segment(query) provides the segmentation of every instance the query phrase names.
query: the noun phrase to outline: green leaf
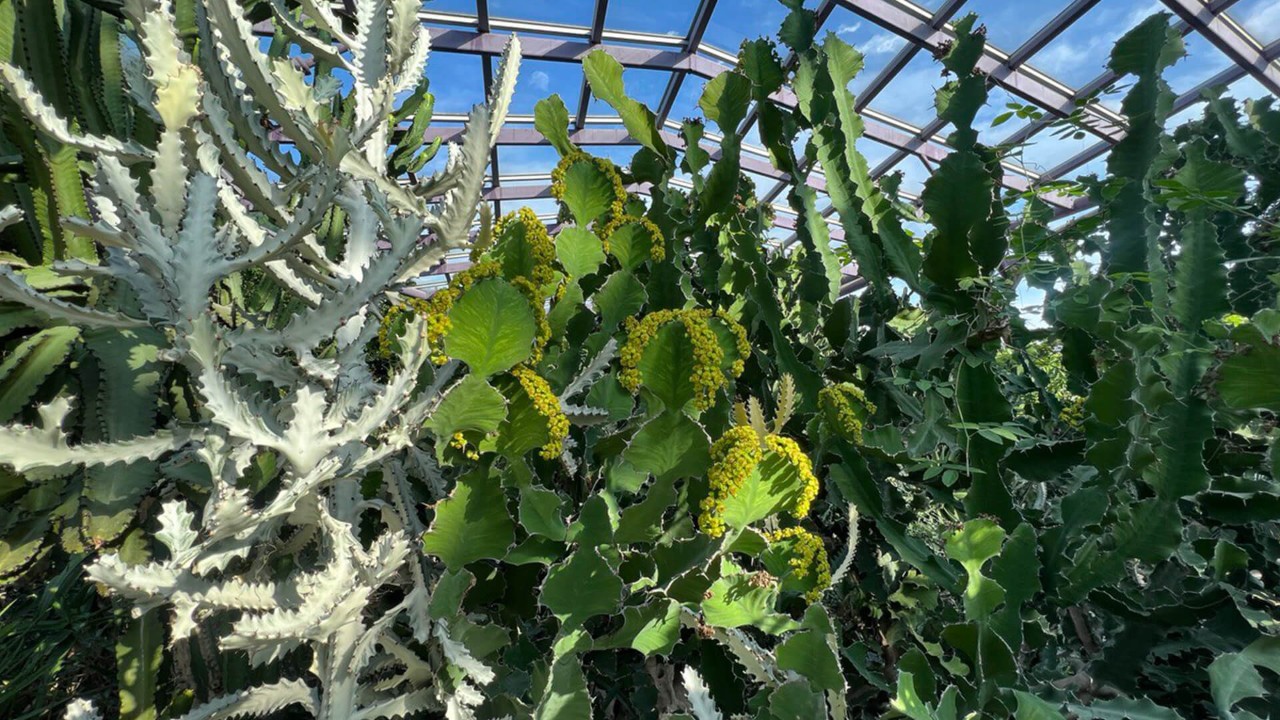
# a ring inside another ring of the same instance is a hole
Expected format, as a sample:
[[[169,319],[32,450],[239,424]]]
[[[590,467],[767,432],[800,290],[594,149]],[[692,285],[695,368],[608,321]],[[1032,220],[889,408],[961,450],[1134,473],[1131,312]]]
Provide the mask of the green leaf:
[[[778,667],[784,670],[793,670],[809,680],[815,689],[844,692],[845,683],[838,659],[832,646],[834,631],[824,609],[819,605],[813,605],[807,610],[803,623],[806,629],[790,636],[775,649]]]
[[[746,479],[737,493],[724,501],[725,508],[721,518],[729,528],[740,529],[765,518],[794,508],[804,490],[804,483],[796,467],[771,450],[763,452],[761,461]]]
[[[570,653],[557,659],[551,667],[549,678],[533,716],[535,720],[581,720],[593,717],[591,703],[585,679],[577,657]]]
[[[538,101],[534,108],[534,121],[535,129],[554,146],[562,156],[567,155],[575,150],[575,146],[571,141],[568,133],[569,115],[562,99],[556,94]]]
[[[568,560],[551,568],[539,595],[539,601],[561,621],[565,628],[576,628],[592,616],[615,613],[622,605],[623,582],[594,548],[581,546]]]
[[[648,230],[638,222],[627,222],[618,226],[610,236],[610,253],[616,257],[624,270],[633,270],[646,261],[650,259],[653,240]]]
[[[624,270],[613,273],[593,297],[593,301],[601,316],[602,329],[611,330],[619,325],[624,318],[635,315],[648,299],[643,284],[630,272]]]
[[[675,601],[658,599],[639,607],[626,607],[623,613],[623,625],[616,633],[595,643],[594,649],[631,648],[639,651],[647,657],[653,655],[669,655],[680,638],[680,605]]]
[[[622,79],[623,69],[619,62],[602,50],[595,50],[582,60],[583,69],[592,93],[612,107],[618,114],[631,137],[658,156],[667,166],[672,164],[671,150],[662,137],[654,115],[647,107],[627,96]]]
[[[507,415],[507,404],[502,395],[479,375],[471,375],[456,385],[445,395],[426,424],[436,435],[439,440],[438,445],[442,445],[455,433],[461,431],[473,431],[485,433],[495,432]]]
[[[795,680],[784,683],[772,692],[769,697],[769,712],[774,720],[789,720],[793,718],[820,718],[826,716],[824,699],[822,695],[814,691],[803,681]]]
[[[694,370],[694,351],[693,344],[681,322],[669,322],[658,329],[647,345],[638,365],[643,386],[655,395],[670,412],[679,411],[693,399],[695,391],[692,379]]]
[[[67,360],[71,353],[74,343],[80,338],[81,332],[78,328],[64,326],[44,329],[27,338],[10,350],[0,365],[0,422],[7,422],[13,419],[34,395],[44,381]]]
[[[1213,700],[1220,714],[1225,718],[1235,717],[1232,708],[1243,699],[1265,697],[1266,690],[1261,676],[1256,669],[1253,662],[1242,654],[1229,653],[1218,657],[1209,665],[1208,672]]]
[[[589,225],[608,209],[614,200],[614,188],[611,180],[595,163],[584,160],[570,164],[564,175],[564,190],[562,201],[567,205],[578,225],[584,228]]]
[[[1183,720],[1183,716],[1177,712],[1157,705],[1148,698],[1143,698],[1139,700],[1127,698],[1116,698],[1118,699],[1094,701],[1088,705],[1068,704],[1066,709],[1082,720]]]
[[[475,374],[486,376],[507,370],[530,357],[536,332],[534,316],[524,295],[506,282],[496,279],[488,279],[475,284],[456,301],[449,314],[451,327],[444,341],[445,353],[466,363]]]
[[[694,477],[702,475],[709,465],[708,453],[710,442],[705,431],[682,412],[666,411],[648,422],[637,432],[623,454],[623,461],[660,479]]]
[[[506,498],[497,478],[489,478],[482,469],[459,478],[451,496],[437,503],[433,523],[423,536],[423,550],[438,557],[450,571],[457,571],[468,563],[483,559],[500,559],[514,541],[514,524],[507,509]]]
[[[723,134],[734,134],[745,116],[751,100],[751,83],[749,79],[735,71],[726,71],[716,76],[706,83],[699,104],[706,118],[719,125]]]
[[[1266,343],[1260,343],[1246,348],[1223,361],[1215,387],[1226,406],[1238,409],[1263,409],[1280,411],[1280,347]]]
[[[519,509],[520,525],[531,534],[544,536],[557,541],[563,541],[567,534],[567,527],[562,514],[564,499],[555,491],[534,487],[526,487],[521,490]]]
[[[1005,598],[1005,590],[1000,585],[982,574],[981,569],[986,562],[999,554],[1005,538],[1004,530],[990,520],[982,519],[966,522],[962,529],[950,536],[946,542],[947,555],[960,563],[966,570],[968,577],[964,598],[967,618],[978,619],[988,617]]]
[[[571,278],[579,278],[595,272],[606,258],[601,241],[595,234],[581,227],[569,226],[561,229],[555,239],[557,258]]]
[[[726,575],[715,581],[708,591],[709,596],[702,601],[701,606],[706,623],[714,627],[735,628],[750,625],[775,635],[797,628],[798,624],[787,615],[776,612],[775,607],[778,592],[776,587],[758,587],[752,584],[750,574],[738,571]]]

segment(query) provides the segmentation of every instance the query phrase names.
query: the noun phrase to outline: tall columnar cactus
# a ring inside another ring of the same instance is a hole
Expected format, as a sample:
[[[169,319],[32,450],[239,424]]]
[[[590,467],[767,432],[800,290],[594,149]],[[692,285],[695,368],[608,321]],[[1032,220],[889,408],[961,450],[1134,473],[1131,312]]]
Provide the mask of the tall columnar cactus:
[[[182,378],[170,386],[173,422],[152,432],[123,437],[68,433],[74,398],[62,397],[41,407],[37,423],[0,428],[4,464],[45,486],[164,459],[152,482],[179,483],[181,492],[164,491],[155,534],[162,554],[144,562],[123,553],[103,555],[89,570],[90,577],[137,604],[138,609],[171,608],[170,643],[217,629],[220,616],[239,616],[218,639],[223,650],[245,650],[253,664],[267,663],[302,645],[312,652],[314,688],[297,679],[250,687],[199,706],[189,718],[259,713],[298,703],[322,718],[397,717],[421,708],[469,705],[468,675],[448,675],[444,666],[470,668],[463,647],[427,620],[424,570],[410,549],[418,531],[403,459],[453,376],[452,366],[420,379],[429,351],[416,322],[404,341],[399,370],[383,382],[372,377],[365,348],[377,332],[387,296],[469,241],[486,161],[512,95],[519,56],[517,40],[506,49],[488,104],[472,109],[463,145],[451,148],[443,171],[407,188],[398,183],[385,158],[419,153],[421,134],[399,132],[397,98],[420,86],[429,43],[413,2],[357,2],[352,16],[313,2],[294,12],[279,4],[267,25],[253,25],[236,0],[194,3],[195,44],[181,35],[173,5],[162,0],[129,0],[123,7],[142,60],[127,89],[156,129],[150,140],[102,132],[57,110],[18,65],[0,64],[0,84],[38,133],[89,159],[92,212],[58,218],[69,235],[96,242],[104,251],[53,264],[52,271],[95,287],[97,303],[73,302],[42,290],[34,272],[15,265],[0,269],[0,298],[23,305],[50,329],[73,328],[107,347],[145,337],[152,349],[132,356],[139,374],[150,364]],[[261,47],[260,30],[277,32],[276,43],[305,49],[316,61],[312,66]],[[248,487],[245,474],[267,457],[275,467],[265,486]],[[373,494],[361,494],[361,481],[374,471],[386,479]],[[387,587],[403,588],[398,605],[376,600]],[[107,408],[104,416],[144,409],[120,405]],[[289,573],[278,566],[285,557],[298,563]],[[396,623],[410,620],[410,635],[400,635]],[[21,211],[8,209],[4,221],[17,221]],[[398,675],[383,670],[394,657]]]

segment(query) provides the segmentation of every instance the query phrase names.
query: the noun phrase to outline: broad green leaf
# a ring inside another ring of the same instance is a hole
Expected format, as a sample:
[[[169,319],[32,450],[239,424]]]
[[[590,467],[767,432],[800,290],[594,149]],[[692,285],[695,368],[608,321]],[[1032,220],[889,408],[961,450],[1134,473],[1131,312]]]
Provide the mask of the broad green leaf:
[[[536,329],[533,313],[525,296],[506,282],[494,278],[476,283],[456,301],[449,314],[451,327],[444,341],[445,353],[466,363],[475,374],[486,376],[507,370],[531,356]]]
[[[514,524],[507,509],[506,496],[497,478],[488,478],[482,469],[461,477],[449,497],[436,504],[434,521],[423,537],[423,550],[438,557],[450,571],[455,571],[476,560],[501,558],[514,541]]]
[[[1280,411],[1280,347],[1261,343],[1246,347],[1222,362],[1215,388],[1227,406],[1238,409],[1264,409]]]
[[[623,625],[616,633],[595,643],[594,649],[631,648],[639,651],[647,657],[651,655],[669,655],[680,638],[680,605],[672,600],[655,600],[642,606],[625,608],[623,614]]]
[[[623,454],[624,461],[659,478],[679,478],[701,476],[709,465],[708,453],[710,442],[704,430],[680,411],[666,411],[644,425],[635,435]]]
[[[725,509],[722,516],[727,527],[740,529],[765,518],[792,509],[796,504],[804,490],[804,483],[797,468],[772,451],[764,451],[760,462],[743,483],[737,494],[725,499]]]
[[[606,258],[600,239],[587,229],[574,226],[568,226],[560,230],[555,239],[557,258],[571,278],[579,278],[594,272]]]
[[[646,261],[650,259],[653,239],[648,230],[638,222],[627,222],[617,227],[610,236],[610,253],[616,257],[624,270],[633,270]]]
[[[556,94],[537,102],[534,109],[535,127],[539,133],[551,143],[562,156],[567,155],[574,151],[575,147],[571,141],[568,133],[569,115],[562,99]]]
[[[607,211],[614,200],[614,189],[612,181],[595,163],[585,160],[571,163],[563,174],[564,190],[562,200],[569,208],[579,227],[585,228]]]
[[[1015,720],[1062,720],[1063,716],[1057,707],[1029,693],[1021,691],[1013,691],[1017,701]]]
[[[567,526],[562,515],[563,498],[554,491],[536,487],[526,487],[521,490],[519,509],[520,525],[531,534],[544,536],[554,540],[561,541],[565,539],[567,532]]]
[[[638,365],[643,386],[655,395],[670,412],[678,412],[693,399],[695,390],[692,379],[694,370],[694,350],[692,342],[681,322],[669,322],[658,329],[647,345]]]
[[[744,572],[726,575],[715,581],[707,592],[709,596],[702,601],[701,606],[706,623],[714,627],[735,628],[750,625],[775,635],[797,628],[798,624],[789,617],[776,611],[777,587],[758,587],[752,584],[750,575]]]
[[[735,134],[746,113],[751,99],[751,82],[743,75],[735,71],[726,71],[716,76],[706,83],[699,104],[706,118],[719,125],[723,134]]]
[[[609,331],[616,327],[627,317],[634,316],[643,306],[647,298],[643,284],[629,272],[624,270],[613,273],[599,290],[593,296],[592,300],[601,315],[601,327]]]
[[[500,393],[481,377],[469,376],[455,386],[444,396],[427,423],[439,440],[438,444],[443,445],[456,431],[473,431],[487,433],[495,431],[506,417],[507,403]]]
[[[153,720],[157,718],[156,691],[163,652],[163,632],[160,609],[153,609],[128,622],[116,646],[117,673],[120,703],[120,717],[124,720]]]
[[[587,720],[593,717],[591,702],[585,679],[578,658],[574,655],[570,654],[559,658],[552,664],[547,685],[534,712],[534,720]]]
[[[789,720],[793,718],[820,718],[826,716],[825,708],[826,704],[823,695],[813,690],[804,681],[794,680],[782,684],[769,695],[769,712],[774,720]]]
[[[960,530],[949,537],[946,542],[946,551],[948,556],[962,564],[968,576],[964,597],[966,615],[972,619],[980,619],[989,616],[1004,599],[1006,591],[999,584],[982,574],[981,569],[986,562],[999,554],[1005,538],[1004,530],[989,520],[981,519],[967,522]]]
[[[557,617],[566,628],[576,628],[589,618],[598,615],[615,613],[621,606],[623,587],[622,581],[594,548],[581,547],[566,561],[552,568],[539,594],[539,601]]]
[[[816,690],[844,691],[845,683],[838,659],[832,646],[834,631],[824,609],[819,605],[813,605],[807,610],[803,623],[806,629],[790,636],[777,646],[775,653],[779,669],[795,671],[808,680]]]

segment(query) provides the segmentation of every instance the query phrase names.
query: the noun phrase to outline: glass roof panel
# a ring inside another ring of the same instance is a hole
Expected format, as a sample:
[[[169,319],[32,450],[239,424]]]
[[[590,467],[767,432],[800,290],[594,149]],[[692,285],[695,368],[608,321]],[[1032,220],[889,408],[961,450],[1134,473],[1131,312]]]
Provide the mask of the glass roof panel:
[[[658,1],[646,0],[610,0],[604,26],[610,29],[638,31],[680,37],[684,37],[688,32],[698,5],[697,0]]]
[[[1166,72],[1165,78],[1175,93],[1182,94],[1191,90],[1197,85],[1232,65],[1232,61],[1204,37],[1198,34],[1191,34],[1185,40],[1186,56]]]
[[[593,0],[558,0],[552,2],[521,0],[488,0],[488,8],[491,17],[511,18],[570,25],[589,26],[593,20],[594,8]]]
[[[500,166],[504,179],[509,175],[534,174],[548,174],[556,165],[559,161],[558,152],[552,147],[548,145],[523,145],[521,146],[501,146],[498,151]]]
[[[553,94],[559,94],[571,114],[575,112],[579,102],[583,75],[581,68],[578,64],[572,63],[527,59],[523,59],[516,85],[510,112],[514,114],[532,114],[537,102]]]
[[[926,124],[937,117],[934,105],[935,92],[945,81],[941,74],[941,67],[928,53],[917,53],[895,78],[892,83],[869,104],[870,108],[904,121],[918,128]]]
[[[703,41],[735,54],[744,40],[765,36],[770,37],[776,34],[788,11],[785,6],[775,0],[719,0],[711,17]],[[683,3],[697,0],[678,0]]]
[[[1108,0],[1099,3],[1041,50],[1032,57],[1031,65],[1073,88],[1079,88],[1105,71],[1112,46],[1123,34],[1154,13],[1162,9],[1161,3],[1155,0]],[[1026,3],[1018,2],[1018,6],[1025,7]]]
[[[970,12],[978,13],[979,23],[986,26],[988,43],[1005,52],[1012,52],[1067,6],[1070,0],[1039,0],[1035,2],[1010,2],[1006,0],[968,0],[955,16],[959,18]]]
[[[1264,46],[1269,45],[1280,38],[1280,4],[1274,0],[1242,0],[1230,8],[1228,14],[1242,25],[1257,40]]]
[[[919,157],[913,154],[908,156],[892,168],[891,172],[901,172],[904,177],[898,191],[902,194],[918,197],[923,190],[924,184],[931,174]]]
[[[839,37],[862,53],[864,60],[864,66],[849,87],[856,95],[861,96],[865,89],[907,43],[905,39],[895,33],[885,29],[866,19],[856,15],[844,7],[838,7],[833,11],[824,27],[836,33]]]
[[[476,0],[428,0],[424,4],[423,9],[432,12],[449,12],[473,15],[477,12]]]
[[[428,76],[432,79],[431,89],[435,96],[434,113],[439,114],[467,113],[476,104],[484,101],[483,71],[480,56],[441,52],[432,52],[427,63]]]
[[[702,112],[698,104],[704,89],[706,81],[699,77],[691,74],[686,73],[667,117],[678,122],[687,118],[702,117]]]

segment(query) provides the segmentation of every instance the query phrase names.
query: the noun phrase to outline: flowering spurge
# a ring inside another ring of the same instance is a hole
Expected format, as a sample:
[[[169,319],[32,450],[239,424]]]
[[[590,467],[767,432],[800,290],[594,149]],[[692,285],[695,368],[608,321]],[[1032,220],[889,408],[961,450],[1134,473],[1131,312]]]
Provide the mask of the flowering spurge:
[[[513,38],[503,56],[488,102],[472,109],[464,139],[438,174],[402,187],[396,159],[434,151],[398,125],[410,112],[396,100],[421,87],[429,37],[417,19],[417,2],[361,0],[342,11],[308,1],[298,13],[276,3],[266,27],[279,41],[266,50],[239,0],[205,0],[194,4],[194,37],[181,31],[174,6],[162,0],[130,0],[123,5],[142,64],[128,81],[133,113],[156,128],[153,142],[87,133],[48,104],[21,68],[0,63],[0,84],[38,132],[83,154],[89,168],[92,217],[64,217],[65,225],[103,248],[96,260],[57,263],[52,270],[97,288],[96,303],[71,302],[38,289],[38,276],[19,265],[0,267],[0,298],[23,305],[47,327],[72,327],[107,339],[144,334],[157,345],[136,372],[161,372],[173,401],[167,428],[91,444],[70,429],[71,398],[59,397],[40,407],[36,425],[0,425],[1,462],[34,483],[78,482],[79,474],[160,460],[156,481],[127,496],[135,504],[148,492],[170,498],[143,518],[158,523],[156,557],[135,551],[103,554],[89,567],[89,578],[135,603],[141,624],[168,610],[170,654],[190,653],[185,638],[213,635],[223,653],[275,666],[306,647],[311,665],[285,668],[285,681],[245,686],[196,706],[185,718],[266,715],[294,703],[325,719],[400,717],[431,708],[465,715],[492,674],[453,637],[452,616],[433,622],[428,611],[430,572],[411,549],[423,528],[415,510],[438,487],[432,464],[414,448],[438,405],[459,388],[456,362],[429,372],[427,336],[418,320],[407,323],[395,371],[376,377],[365,360],[388,297],[469,240],[485,166],[512,95],[520,47]],[[123,698],[154,697],[156,676],[149,660],[121,671]],[[410,96],[419,112],[431,106],[420,91]],[[466,345],[466,329],[450,337]]]

